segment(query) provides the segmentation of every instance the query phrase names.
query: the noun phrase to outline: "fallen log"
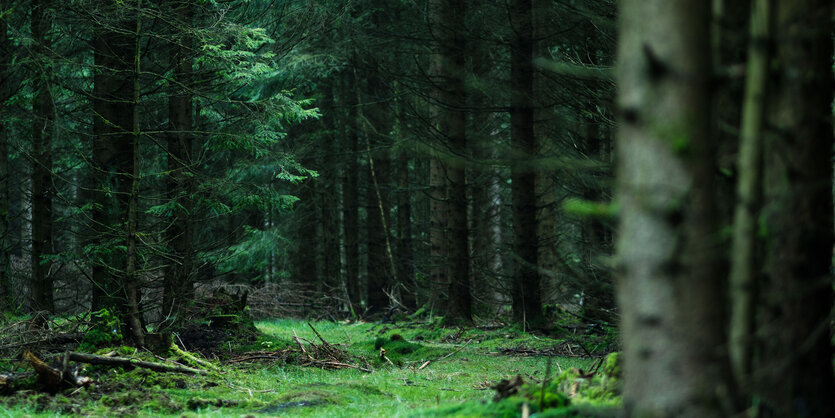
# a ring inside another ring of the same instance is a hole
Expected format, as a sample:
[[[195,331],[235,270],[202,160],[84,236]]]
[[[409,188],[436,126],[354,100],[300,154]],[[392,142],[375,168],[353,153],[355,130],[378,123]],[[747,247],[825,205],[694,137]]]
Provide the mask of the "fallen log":
[[[188,374],[196,374],[205,375],[209,373],[205,370],[197,369],[185,366],[144,361],[136,359],[120,357],[111,357],[75,352],[69,352],[67,355],[69,360],[83,363],[114,366],[129,367],[138,367],[161,372],[172,372]]]
[[[63,387],[84,387],[90,385],[93,381],[88,377],[79,375],[77,369],[69,367],[68,353],[63,356],[61,369],[52,366],[43,361],[30,351],[26,351],[23,356],[33,367],[39,378],[40,383],[44,385],[47,390],[53,392],[57,391]]]
[[[194,365],[202,366],[213,371],[219,371],[219,368],[213,364],[207,361],[201,359],[182,349],[180,349],[178,345],[172,341],[170,345],[170,351],[179,356],[187,362],[191,363]]]

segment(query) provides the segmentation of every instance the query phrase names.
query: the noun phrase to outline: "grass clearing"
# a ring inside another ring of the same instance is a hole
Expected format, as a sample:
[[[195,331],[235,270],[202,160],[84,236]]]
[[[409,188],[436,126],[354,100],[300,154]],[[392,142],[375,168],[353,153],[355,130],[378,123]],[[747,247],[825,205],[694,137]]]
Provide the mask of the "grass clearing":
[[[250,363],[225,364],[224,360],[247,351],[269,351],[294,347],[293,332],[301,339],[321,343],[305,321],[283,320],[257,322],[263,334],[256,342],[240,347],[229,345],[217,360],[223,372],[206,376],[163,374],[140,369],[129,371],[91,367],[88,371],[98,383],[98,389],[55,395],[20,393],[0,399],[5,409],[0,410],[0,416],[54,416],[66,414],[96,415],[217,417],[224,416],[328,416],[332,417],[377,416],[409,417],[422,416],[519,416],[525,403],[536,413],[541,398],[549,408],[557,405],[558,393],[571,394],[571,408],[557,408],[563,416],[609,415],[618,404],[616,379],[603,377],[602,368],[597,377],[581,377],[573,369],[588,370],[595,362],[590,358],[552,357],[551,382],[545,394],[539,393],[547,366],[547,357],[501,355],[498,349],[520,347],[546,349],[562,342],[508,328],[485,331],[476,328],[464,330],[421,325],[397,326],[386,324],[319,322],[311,323],[329,344],[365,360],[374,371],[370,373],[350,368],[330,370],[278,361],[254,361]],[[502,380],[513,380],[517,375],[530,384],[518,388],[518,394],[497,403],[492,401],[497,391],[490,388]],[[384,348],[394,367],[379,357],[379,348]]]

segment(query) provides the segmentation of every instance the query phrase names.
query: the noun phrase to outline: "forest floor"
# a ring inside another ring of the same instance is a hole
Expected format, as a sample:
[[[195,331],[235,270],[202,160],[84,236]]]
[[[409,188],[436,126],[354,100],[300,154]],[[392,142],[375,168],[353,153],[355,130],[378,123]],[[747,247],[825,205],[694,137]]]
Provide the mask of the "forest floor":
[[[413,417],[448,416],[523,416],[527,412],[534,415],[543,404],[545,411],[534,416],[614,416],[620,404],[617,355],[603,356],[613,337],[608,335],[550,338],[507,327],[445,328],[433,323],[400,324],[317,322],[279,320],[256,322],[260,335],[236,345],[233,341],[215,341],[214,349],[201,351],[217,369],[200,376],[160,372],[139,368],[128,370],[99,365],[86,365],[79,373],[92,377],[94,386],[63,389],[54,395],[33,390],[19,390],[0,398],[0,417],[77,415],[100,416],[179,416],[183,417],[246,416],[390,416]],[[25,362],[1,359],[0,373],[23,373]],[[149,352],[138,352],[128,347],[115,347],[121,356],[160,361]]]

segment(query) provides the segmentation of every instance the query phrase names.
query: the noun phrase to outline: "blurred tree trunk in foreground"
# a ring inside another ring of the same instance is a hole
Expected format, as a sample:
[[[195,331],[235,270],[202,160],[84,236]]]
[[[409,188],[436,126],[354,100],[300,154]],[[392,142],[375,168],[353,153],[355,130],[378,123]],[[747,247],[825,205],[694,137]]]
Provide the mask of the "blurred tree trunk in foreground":
[[[621,312],[625,375],[624,403],[627,415],[649,416],[720,417],[728,388],[724,355],[726,321],[721,307],[726,287],[717,272],[717,230],[714,205],[714,146],[710,132],[710,3],[703,0],[626,0],[621,3],[621,27],[618,60],[619,110],[617,199],[620,206],[620,221],[617,247],[620,273],[618,295]]]

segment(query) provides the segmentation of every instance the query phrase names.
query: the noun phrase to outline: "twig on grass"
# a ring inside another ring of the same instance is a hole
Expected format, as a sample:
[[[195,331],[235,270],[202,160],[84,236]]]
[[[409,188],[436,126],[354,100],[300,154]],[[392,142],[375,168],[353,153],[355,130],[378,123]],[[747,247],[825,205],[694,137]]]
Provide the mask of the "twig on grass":
[[[417,369],[421,370],[425,368],[431,364],[429,363],[435,362],[439,362],[456,354],[461,351],[471,342],[472,342],[472,339],[466,341],[463,345],[454,351],[434,360],[428,360]]]

